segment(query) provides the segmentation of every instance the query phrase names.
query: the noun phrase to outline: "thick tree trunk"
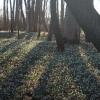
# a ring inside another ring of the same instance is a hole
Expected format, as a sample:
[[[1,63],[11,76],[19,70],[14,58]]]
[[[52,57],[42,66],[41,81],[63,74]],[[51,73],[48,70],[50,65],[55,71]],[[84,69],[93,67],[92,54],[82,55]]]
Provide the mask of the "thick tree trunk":
[[[77,22],[76,20],[69,9],[68,10],[68,6],[66,6],[66,7],[65,21],[63,22],[65,22],[64,35],[63,33],[64,41],[67,43],[72,43],[73,44],[81,42],[80,41],[80,34],[81,30],[80,32],[80,27]]]
[[[100,51],[100,15],[98,15],[98,14],[94,8],[93,4],[93,0],[65,0],[67,3],[69,8],[77,20],[80,25],[83,29],[87,36],[90,42],[91,41],[93,43],[96,48]],[[81,10],[80,8],[81,6]]]
[[[57,7],[56,2],[56,0],[51,0],[50,2],[51,16],[51,21],[50,25],[51,31],[52,33],[50,34],[54,34],[56,39],[57,46],[59,51],[64,51],[64,45],[61,33],[59,25],[59,20],[58,15],[56,11],[56,5]]]

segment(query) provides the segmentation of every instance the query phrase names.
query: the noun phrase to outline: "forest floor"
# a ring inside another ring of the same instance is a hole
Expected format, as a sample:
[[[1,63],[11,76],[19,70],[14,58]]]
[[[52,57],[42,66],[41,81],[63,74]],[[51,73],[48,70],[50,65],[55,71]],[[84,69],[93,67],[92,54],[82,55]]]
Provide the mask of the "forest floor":
[[[41,39],[37,40],[36,38],[36,34],[34,33],[22,33],[22,38],[18,40],[15,34],[13,37],[7,38],[0,38],[0,100],[100,100],[100,52],[99,54],[91,43],[87,43],[83,41],[78,45],[70,45],[66,44],[65,52],[61,53],[58,52],[56,48],[56,43],[54,42],[46,42],[45,37],[41,37]]]

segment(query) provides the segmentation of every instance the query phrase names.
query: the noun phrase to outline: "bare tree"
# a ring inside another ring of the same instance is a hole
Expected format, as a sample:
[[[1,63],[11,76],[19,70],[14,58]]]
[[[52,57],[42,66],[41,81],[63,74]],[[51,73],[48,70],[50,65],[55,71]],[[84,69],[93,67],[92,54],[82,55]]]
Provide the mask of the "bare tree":
[[[62,33],[64,32],[64,0],[61,0],[61,14],[60,21],[60,25]]]
[[[34,21],[35,25],[34,23],[34,31],[37,32],[38,20],[39,8],[38,3],[39,5],[40,0],[36,0],[35,5],[35,10]]]
[[[57,45],[59,51],[64,51],[64,45],[61,33],[59,25],[59,20],[58,15],[56,11],[57,5],[56,4],[57,0],[51,0],[50,2],[51,16],[50,29],[50,33],[48,34],[54,34],[56,39]]]
[[[8,28],[9,19],[8,12],[8,0],[4,0],[3,3],[4,1],[3,6],[3,19],[4,25],[3,26],[6,31]]]
[[[21,29],[25,30],[26,22],[26,21],[23,9],[23,0],[19,0],[19,4],[20,16],[20,20],[19,18],[20,22],[20,29],[23,28]]]
[[[46,16],[47,8],[46,10],[48,0],[4,0],[4,1],[3,11],[4,29],[8,29],[6,28],[9,27],[10,31],[13,32],[15,28],[16,29],[18,30],[20,27],[20,30],[26,30],[28,32],[34,31],[36,32],[40,32],[40,30],[44,28],[47,32],[48,30],[48,29],[46,21]],[[23,5],[25,5],[26,11],[25,13],[23,10]],[[10,8],[10,12],[8,12],[9,6]],[[9,15],[10,13],[10,17]]]
[[[43,28],[44,26],[45,31],[48,31],[47,24],[46,23],[46,19],[45,21],[46,17],[46,13],[47,1],[49,0],[43,0],[41,3],[39,11],[38,22],[38,37],[37,38],[41,37],[40,36],[40,32]],[[43,29],[43,31],[44,31],[44,30]]]
[[[26,24],[27,28],[27,30],[26,28],[27,32],[30,32],[30,20],[31,22],[30,17],[30,12],[31,14],[30,9],[31,11],[30,6],[30,0],[24,0],[26,9],[26,20],[27,26]]]
[[[31,16],[30,15],[31,23],[30,21],[31,26],[30,27],[30,31],[34,31],[34,22],[35,10],[35,0],[31,0],[31,6],[30,10]]]
[[[4,29],[6,25],[6,7],[5,9],[6,0],[4,0],[3,8],[3,12],[4,24]]]
[[[16,27],[18,31],[18,40],[19,38],[19,29],[20,25],[19,22],[20,10],[20,0],[16,0],[16,10],[15,14],[16,12],[15,17],[15,21]]]
[[[11,22],[10,29],[12,34],[14,30],[14,20],[15,8],[15,0],[13,0],[13,3],[12,0],[10,0],[10,8],[11,18]]]

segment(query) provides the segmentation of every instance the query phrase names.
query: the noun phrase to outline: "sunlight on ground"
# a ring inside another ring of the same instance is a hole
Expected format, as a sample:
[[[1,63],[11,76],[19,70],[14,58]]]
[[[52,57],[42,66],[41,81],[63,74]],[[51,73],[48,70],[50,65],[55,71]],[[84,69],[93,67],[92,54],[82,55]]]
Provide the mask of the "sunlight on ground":
[[[17,45],[18,45],[16,49],[16,47],[12,49],[13,48],[10,48],[3,54],[2,55],[0,58],[1,60],[5,60],[8,56],[9,58],[7,60],[6,64],[3,66],[2,66],[4,70],[4,72],[5,72],[7,76],[14,70],[16,69],[14,68],[17,68],[21,63],[21,61],[22,63],[25,57],[31,50],[33,48],[36,46],[36,42],[35,44],[34,41],[25,41],[23,44],[23,41],[21,45],[20,41]],[[5,74],[4,76],[6,77]],[[14,51],[14,55],[13,53]]]
[[[80,45],[70,45],[66,44],[65,47],[65,52],[61,53],[57,52],[56,46],[56,42],[55,41],[51,42],[48,42],[43,39],[42,41],[42,38],[37,41],[36,40],[36,36],[35,39],[31,33],[30,32],[29,37],[27,33],[24,38],[17,40],[18,39],[13,40],[13,38],[6,40],[2,40],[1,52],[0,59],[1,68],[0,69],[0,92],[2,92],[0,95],[0,99],[4,98],[7,99],[7,98],[12,99],[10,98],[20,99],[24,96],[25,98],[27,93],[32,94],[33,97],[39,97],[43,98],[47,96],[55,98],[54,100],[58,100],[58,98],[62,98],[59,100],[64,100],[68,99],[68,100],[72,99],[81,100],[86,100],[86,98],[92,98],[86,93],[91,93],[95,91],[95,95],[91,95],[94,96],[92,97],[99,96],[98,92],[99,90],[98,86],[99,86],[100,73],[99,69],[100,55],[96,50],[93,45],[83,42],[84,40],[81,41]],[[83,39],[83,34],[82,37]]]
[[[95,68],[96,67],[92,64],[93,62],[88,59],[91,57],[88,56],[86,50],[85,50],[81,47],[78,49],[80,50],[80,54],[82,58],[84,61],[85,63],[86,61],[87,66],[87,70],[91,72],[91,74],[93,74],[98,80],[99,82],[100,78],[100,74],[99,76],[100,72],[99,69]],[[92,51],[91,50],[91,52],[92,52]],[[99,55],[99,54],[98,53],[98,55]]]

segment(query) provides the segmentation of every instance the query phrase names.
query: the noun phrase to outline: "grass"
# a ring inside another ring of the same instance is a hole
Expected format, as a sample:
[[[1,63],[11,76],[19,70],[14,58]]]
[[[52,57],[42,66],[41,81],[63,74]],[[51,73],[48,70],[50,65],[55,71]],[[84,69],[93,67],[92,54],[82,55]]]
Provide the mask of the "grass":
[[[99,100],[100,96],[100,67],[99,69],[100,63],[100,53],[98,53],[92,44],[88,43],[85,43],[82,39],[82,42],[78,45],[70,45],[66,44],[65,52],[61,53],[58,52],[56,48],[56,43],[54,42],[50,42],[44,41],[44,37],[37,41],[36,42],[36,37],[31,33],[29,36],[24,34],[24,35],[29,38],[23,38],[19,40],[18,40],[14,37],[10,39],[2,40],[0,46],[1,44],[1,48],[0,63],[1,64],[0,71],[0,100],[37,100],[35,99],[42,100]],[[11,43],[16,42],[13,44]]]

